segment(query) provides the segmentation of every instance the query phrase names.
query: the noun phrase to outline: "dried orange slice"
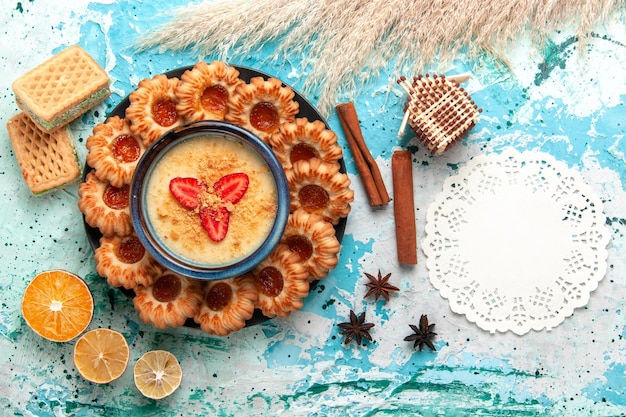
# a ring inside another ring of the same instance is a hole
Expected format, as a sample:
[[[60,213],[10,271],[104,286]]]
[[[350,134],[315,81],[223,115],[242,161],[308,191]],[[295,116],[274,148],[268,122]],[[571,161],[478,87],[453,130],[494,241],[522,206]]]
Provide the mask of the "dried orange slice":
[[[130,352],[126,339],[118,332],[110,329],[102,328],[89,331],[79,338],[74,348],[74,363],[77,369],[82,376],[89,381],[96,383],[108,383],[120,377],[126,369],[129,360]]]
[[[148,398],[157,399],[163,398],[174,392],[180,385],[182,378],[182,370],[177,359],[172,353],[162,350],[156,350],[145,353],[136,363],[134,369],[134,378],[135,384],[141,393]]]
[[[92,295],[86,283],[78,276],[69,272],[61,270],[51,270],[39,274],[29,283],[24,292],[21,306],[24,319],[30,328],[39,335],[49,340],[59,342],[65,342],[73,339],[85,330],[92,320],[94,309],[94,303]]]

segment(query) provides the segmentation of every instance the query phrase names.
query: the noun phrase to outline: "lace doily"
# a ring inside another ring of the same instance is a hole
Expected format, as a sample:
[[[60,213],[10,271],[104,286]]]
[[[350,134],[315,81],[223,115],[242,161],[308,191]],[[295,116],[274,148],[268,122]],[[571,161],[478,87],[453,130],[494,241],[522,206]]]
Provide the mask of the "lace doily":
[[[560,324],[577,308],[585,305],[605,274],[609,231],[606,226],[601,202],[584,182],[581,175],[547,154],[536,152],[519,152],[509,149],[501,154],[480,155],[459,170],[459,174],[446,180],[442,191],[428,210],[426,222],[426,235],[421,244],[426,255],[430,281],[449,302],[452,310],[465,316],[480,327],[493,333],[511,331],[519,335],[535,330],[550,329]]]

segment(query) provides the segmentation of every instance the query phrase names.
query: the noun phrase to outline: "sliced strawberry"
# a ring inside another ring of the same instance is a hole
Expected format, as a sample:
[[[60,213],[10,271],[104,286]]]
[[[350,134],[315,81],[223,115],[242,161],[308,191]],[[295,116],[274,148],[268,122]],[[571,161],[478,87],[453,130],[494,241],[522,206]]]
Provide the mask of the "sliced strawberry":
[[[202,227],[206,230],[210,239],[216,242],[218,242],[224,239],[227,233],[229,224],[229,218],[230,214],[228,210],[225,206],[219,206],[217,207],[203,207],[199,213]]]
[[[185,208],[192,210],[198,207],[200,201],[199,196],[200,192],[203,190],[204,186],[202,182],[195,178],[187,177],[184,178],[180,177],[175,177],[170,182],[169,189],[174,198]]]
[[[229,174],[222,177],[214,184],[214,190],[217,196],[221,198],[224,202],[228,202],[235,204],[240,200],[248,189],[249,181],[248,175],[244,173],[239,172],[237,173]]]

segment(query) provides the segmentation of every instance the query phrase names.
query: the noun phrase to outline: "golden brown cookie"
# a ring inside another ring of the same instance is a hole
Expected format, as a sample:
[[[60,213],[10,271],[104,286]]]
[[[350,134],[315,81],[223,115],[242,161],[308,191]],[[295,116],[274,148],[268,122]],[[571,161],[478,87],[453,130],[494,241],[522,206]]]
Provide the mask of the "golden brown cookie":
[[[324,220],[336,225],[341,217],[345,217],[349,214],[354,196],[354,192],[350,188],[350,180],[346,174],[339,172],[339,165],[325,162],[318,158],[313,158],[308,160],[302,160],[295,162],[290,170],[286,171],[287,180],[290,188],[291,204],[291,212],[302,209],[309,213],[321,215]]]
[[[194,65],[192,69],[185,71],[182,75],[175,93],[178,98],[177,111],[186,121],[209,120],[223,120],[228,109],[229,98],[234,95],[236,88],[245,82],[239,78],[239,70],[220,61],[214,61],[210,64],[200,61]]]
[[[125,116],[130,123],[130,127],[132,134],[141,137],[144,145],[148,146],[172,128],[183,124],[183,119],[176,109],[178,101],[175,91],[180,81],[178,78],[169,78],[163,74],[159,74],[150,79],[144,79],[140,81],[137,88],[129,96],[130,105],[126,109]]]
[[[264,140],[268,140],[269,136],[278,130],[283,123],[293,122],[299,110],[299,104],[294,99],[295,93],[289,86],[284,86],[280,80],[272,77],[266,80],[262,77],[253,77],[250,81],[239,86],[229,101],[229,110],[224,119],[251,131]]]
[[[334,227],[331,223],[326,221],[319,215],[309,213],[301,209],[299,209],[290,214],[288,220],[281,242],[287,245],[291,251],[297,253],[300,257],[301,262],[305,265],[309,273],[309,281],[318,280],[327,276],[330,270],[334,269],[338,262],[338,256],[340,249],[340,244],[336,236]]]
[[[93,171],[87,174],[85,181],[79,186],[78,193],[79,198],[78,205],[80,211],[84,214],[85,220],[91,227],[98,228],[103,236],[110,236],[114,235],[125,236],[133,232],[132,219],[131,221],[129,204],[130,196],[130,188],[127,184],[119,188],[111,185],[110,183],[99,180]]]
[[[163,267],[154,260],[144,247],[137,236],[133,234],[125,237],[113,236],[103,237],[99,240],[100,245],[95,251],[96,269],[99,275],[107,279],[108,284],[117,287],[123,287],[127,289],[135,289],[138,285],[147,286],[152,285],[157,276],[161,275],[163,271]]]
[[[286,317],[293,311],[299,310],[303,304],[303,299],[309,294],[308,271],[300,261],[299,255],[292,252],[285,244],[279,244],[264,261],[254,268],[252,272],[258,293],[256,304],[266,317]]]
[[[194,317],[194,321],[199,324],[202,330],[210,334],[225,336],[244,327],[247,320],[253,316],[257,296],[257,292],[252,274],[247,274],[229,279],[208,282],[205,288],[204,299],[199,311]]]
[[[117,116],[112,116],[103,123],[96,124],[91,135],[86,142],[86,147],[89,151],[86,158],[87,163],[95,170],[96,176],[103,181],[107,181],[116,187],[121,187],[125,184],[129,184],[139,159],[146,149],[140,137],[134,136],[127,121]]]
[[[17,104],[33,121],[42,131],[51,132],[66,125],[106,99],[110,94],[108,73],[83,49],[77,45],[72,45],[21,76],[13,82],[12,87]]]
[[[272,148],[285,169],[290,169],[293,163],[299,160],[305,160],[315,157],[319,158],[328,163],[337,163],[343,156],[342,148],[337,143],[338,138],[332,130],[328,129],[322,121],[318,120],[311,122],[305,118],[298,118],[293,122],[282,124],[277,132],[273,134],[269,137],[268,142]]]
[[[61,189],[78,182],[81,178],[81,171],[69,125],[57,129],[52,133],[41,130],[26,113],[20,113],[8,119],[7,126],[9,137],[24,180],[34,195],[41,195],[52,191]]]
[[[139,312],[141,320],[147,323],[152,323],[156,328],[178,327],[182,326],[188,318],[192,318],[197,314],[204,295],[202,285],[200,281],[184,277],[167,270],[162,275],[158,277],[151,286],[139,286],[135,288],[136,295],[133,299],[134,308]]]

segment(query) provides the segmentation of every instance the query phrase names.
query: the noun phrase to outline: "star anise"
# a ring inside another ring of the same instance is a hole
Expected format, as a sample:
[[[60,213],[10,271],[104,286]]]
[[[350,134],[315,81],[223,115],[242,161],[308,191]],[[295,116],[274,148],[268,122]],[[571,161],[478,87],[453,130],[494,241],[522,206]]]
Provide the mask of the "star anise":
[[[342,330],[341,334],[345,336],[344,344],[350,343],[354,338],[359,346],[362,342],[363,338],[373,341],[369,331],[375,325],[372,323],[365,323],[365,312],[363,312],[358,316],[350,309],[350,322],[339,323],[338,325]]]
[[[399,291],[399,288],[393,285],[389,284],[389,280],[391,276],[391,272],[383,277],[379,269],[378,274],[378,278],[368,273],[364,273],[369,280],[370,281],[364,285],[369,288],[369,289],[365,295],[364,298],[374,295],[377,302],[379,297],[383,297],[387,303],[390,298],[389,293]]]
[[[429,325],[427,315],[421,315],[419,323],[419,327],[411,324],[409,326],[415,333],[410,335],[404,338],[405,341],[413,341],[414,343],[413,347],[417,349],[418,345],[421,352],[424,344],[433,351],[437,351],[431,339],[437,334],[432,331],[435,325],[434,323]]]

